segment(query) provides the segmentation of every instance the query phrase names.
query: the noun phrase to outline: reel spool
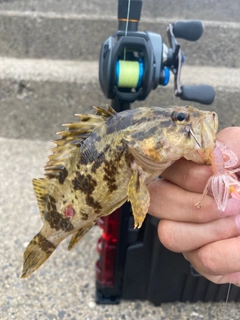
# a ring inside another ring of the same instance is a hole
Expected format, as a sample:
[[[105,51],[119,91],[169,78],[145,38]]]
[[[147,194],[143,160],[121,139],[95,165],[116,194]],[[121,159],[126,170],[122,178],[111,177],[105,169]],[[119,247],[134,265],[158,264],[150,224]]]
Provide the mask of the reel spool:
[[[115,85],[119,88],[132,88],[136,89],[142,86],[144,70],[144,65],[142,61],[132,61],[118,60],[116,64],[116,80]]]
[[[132,61],[118,60],[116,64],[116,78],[115,85],[119,88],[125,88],[138,89],[143,85],[144,65],[143,61]],[[170,72],[169,68],[164,67],[159,82],[160,85],[165,86],[169,83],[170,77]]]

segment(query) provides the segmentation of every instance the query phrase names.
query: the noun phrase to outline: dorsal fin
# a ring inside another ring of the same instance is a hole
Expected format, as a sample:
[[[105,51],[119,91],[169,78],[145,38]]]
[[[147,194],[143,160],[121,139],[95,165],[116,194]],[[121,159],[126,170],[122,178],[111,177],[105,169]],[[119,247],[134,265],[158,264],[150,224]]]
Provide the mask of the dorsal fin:
[[[112,116],[117,113],[111,106],[107,105],[107,109],[106,109],[99,107],[94,106],[94,107],[96,111],[96,115],[103,116],[104,118],[108,118]]]
[[[49,160],[45,167],[45,175],[49,178],[57,178],[61,184],[63,183],[68,174],[71,169],[72,165],[74,161],[74,157],[78,155],[79,150],[79,146],[93,131],[104,123],[105,123],[107,119],[116,113],[112,108],[108,106],[106,110],[102,108],[98,107],[94,107],[96,110],[96,115],[88,114],[76,114],[79,118],[80,122],[74,122],[62,125],[68,129],[57,133],[62,137],[54,142],[58,145],[52,149],[52,155],[48,156]]]

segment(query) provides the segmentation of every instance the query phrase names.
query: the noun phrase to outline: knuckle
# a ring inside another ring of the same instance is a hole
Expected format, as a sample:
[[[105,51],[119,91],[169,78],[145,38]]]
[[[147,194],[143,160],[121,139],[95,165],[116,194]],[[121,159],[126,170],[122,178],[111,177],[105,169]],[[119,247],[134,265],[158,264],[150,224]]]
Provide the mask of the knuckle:
[[[179,241],[177,241],[176,236],[175,228],[173,223],[167,220],[161,220],[158,227],[158,235],[161,242],[166,248],[172,251],[177,252],[181,252],[181,251],[178,245]]]
[[[204,247],[198,250],[198,258],[201,265],[201,270],[202,268],[203,272],[209,275],[214,275],[218,274],[217,265],[216,259],[215,259],[214,255],[212,255],[206,247],[204,249]]]

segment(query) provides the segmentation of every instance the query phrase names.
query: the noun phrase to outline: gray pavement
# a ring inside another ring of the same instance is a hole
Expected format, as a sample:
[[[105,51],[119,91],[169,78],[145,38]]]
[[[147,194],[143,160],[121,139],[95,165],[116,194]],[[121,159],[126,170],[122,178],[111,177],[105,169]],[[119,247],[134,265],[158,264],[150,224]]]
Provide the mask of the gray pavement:
[[[101,43],[116,31],[117,0],[96,0],[85,1],[75,0],[0,0],[0,152],[0,209],[1,221],[0,244],[0,320],[14,319],[112,320],[120,320],[141,319],[146,320],[199,319],[239,319],[240,305],[233,303],[183,303],[163,304],[157,308],[147,302],[137,301],[123,301],[117,306],[99,306],[94,303],[95,285],[94,267],[97,256],[95,249],[100,230],[96,227],[92,229],[72,252],[67,252],[67,240],[60,246],[50,260],[46,262],[42,268],[29,279],[23,280],[19,278],[21,272],[23,251],[28,243],[41,226],[36,200],[32,188],[31,179],[42,175],[51,145],[50,141],[56,139],[55,132],[61,130],[62,123],[74,120],[74,113],[91,112],[93,105],[103,105],[110,102],[101,93],[98,81],[98,59]],[[168,23],[180,19],[202,19],[205,27],[203,37],[196,43],[180,42],[187,59],[182,72],[182,84],[206,83],[214,86],[217,94],[214,104],[210,106],[194,105],[203,109],[213,109],[219,114],[220,128],[233,125],[240,125],[239,103],[240,99],[240,22],[240,2],[235,0],[178,0],[143,0],[143,9],[139,29],[160,33],[166,42],[166,27]],[[136,103],[133,107],[148,105],[168,106],[172,104],[186,104],[173,96],[173,81],[165,88],[158,88],[143,102]]]
[[[78,246],[68,253],[67,248],[68,239],[62,243],[50,259],[35,273],[29,278],[23,280],[19,278],[21,273],[23,252],[30,239],[40,230],[41,222],[31,183],[32,177],[40,177],[44,173],[42,168],[45,163],[48,151],[52,144],[49,142],[0,138],[1,161],[0,172],[1,189],[0,210],[1,221],[0,244],[0,320],[12,319],[17,320],[129,320],[137,319],[148,320],[200,320],[204,319],[219,320],[239,320],[240,304],[231,303],[227,304],[223,303],[175,303],[163,304],[157,308],[148,302],[136,301],[123,301],[118,305],[96,305],[94,299],[95,288],[94,283],[94,266],[97,258],[96,249],[96,243],[101,231],[97,227],[93,228],[80,242]]]

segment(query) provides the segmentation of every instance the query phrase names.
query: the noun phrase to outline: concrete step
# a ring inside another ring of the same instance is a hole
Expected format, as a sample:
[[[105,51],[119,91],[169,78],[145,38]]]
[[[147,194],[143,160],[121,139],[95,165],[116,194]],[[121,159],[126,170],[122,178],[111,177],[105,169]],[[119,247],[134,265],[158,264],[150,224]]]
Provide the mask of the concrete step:
[[[21,11],[0,11],[0,56],[34,59],[48,59],[98,61],[101,45],[107,38],[117,31],[117,22],[115,9],[111,17],[104,10],[103,15],[97,14],[89,14],[87,10],[80,14],[72,13]],[[234,68],[240,68],[240,61],[238,58],[240,54],[240,47],[236,44],[240,43],[240,23],[236,22],[212,21],[207,21],[206,16],[204,20],[205,30],[201,39],[194,43],[181,40],[179,41],[190,65],[197,65],[218,66]],[[168,43],[166,37],[166,28],[169,23],[174,21],[178,18],[188,18],[188,16],[181,16],[180,12],[178,17],[171,16],[163,19],[156,16],[153,8],[147,8],[154,16],[149,16],[144,14],[139,26],[139,30],[150,30],[162,35],[164,42]],[[196,13],[192,18],[200,18],[196,9]]]
[[[75,120],[74,114],[92,112],[92,105],[104,105],[111,102],[104,97],[100,89],[98,78],[98,62],[79,61],[25,60],[10,58],[0,58],[1,71],[0,76],[0,108],[1,112],[0,123],[0,136],[20,139],[25,138],[29,139],[52,140],[56,138],[55,132],[62,130],[61,124]],[[183,105],[187,103],[208,110],[214,110],[219,114],[220,128],[233,125],[240,126],[240,120],[239,104],[240,98],[240,69],[234,69],[210,67],[200,67],[185,65],[182,72],[182,84],[196,84],[205,83],[214,86],[217,94],[214,104],[210,106],[204,106],[196,103],[186,102],[174,97],[172,80],[166,88],[160,87],[153,91],[144,102],[135,102],[132,107],[144,106],[157,106],[166,107],[172,105]]]
[[[239,1],[233,0],[201,0],[182,0],[178,3],[174,0],[163,0],[159,1],[153,0],[143,0],[142,11],[142,18],[159,18],[194,19],[198,19],[220,21],[238,22],[240,13],[240,5]],[[43,1],[35,0],[12,0],[10,1],[0,1],[0,10],[20,11],[43,12],[52,12],[62,14],[81,14],[106,16],[110,18],[115,18],[117,15],[117,10],[118,0],[94,0],[89,1],[83,0],[47,0]]]

